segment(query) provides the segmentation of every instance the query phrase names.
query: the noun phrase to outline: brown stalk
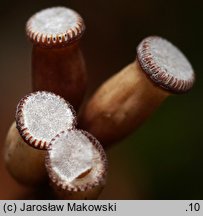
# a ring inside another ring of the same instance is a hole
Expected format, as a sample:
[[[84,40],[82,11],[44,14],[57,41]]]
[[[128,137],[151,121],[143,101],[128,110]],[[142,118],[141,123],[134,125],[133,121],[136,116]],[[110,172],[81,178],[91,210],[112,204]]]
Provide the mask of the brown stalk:
[[[44,164],[45,162],[45,151],[40,151],[28,145],[24,141],[16,128],[16,123],[14,122],[10,128],[8,132],[7,137],[5,143],[5,152],[4,156],[6,165],[9,172],[19,183],[31,186],[42,184],[47,178],[47,176]]]
[[[85,26],[82,18],[78,13],[70,9],[63,7],[56,7],[50,8],[41,11],[32,16],[28,21],[26,25],[26,31],[28,38],[33,42],[32,57],[32,81],[33,91],[44,90],[53,92],[61,96],[70,102],[77,111],[79,108],[85,93],[86,87],[86,70],[83,56],[79,46],[79,42],[85,30]]]
[[[106,146],[122,139],[128,135],[142,124],[166,98],[173,93],[183,93],[190,90],[194,82],[194,72],[189,62],[179,49],[173,45],[168,41],[162,38],[153,36],[146,38],[140,43],[137,49],[137,57],[135,61],[110,78],[103,84],[98,89],[94,95],[90,99],[81,113],[79,121],[79,126],[94,135],[100,142]]]
[[[74,128],[76,124],[75,113],[71,105],[62,98],[52,93],[43,91],[29,94],[22,98],[18,104],[16,112],[16,123],[13,123],[7,135],[7,138],[5,144],[5,159],[8,170],[17,181],[26,185],[38,185],[43,183],[47,177],[45,166],[45,154],[51,139],[57,135],[62,130]]]

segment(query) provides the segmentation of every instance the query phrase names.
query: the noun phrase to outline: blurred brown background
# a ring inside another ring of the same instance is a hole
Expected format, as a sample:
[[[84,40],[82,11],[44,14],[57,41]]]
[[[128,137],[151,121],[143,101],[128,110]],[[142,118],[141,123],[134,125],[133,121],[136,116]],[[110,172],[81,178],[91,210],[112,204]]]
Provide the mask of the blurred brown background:
[[[26,0],[16,1],[7,0],[0,3],[1,38],[0,43],[0,137],[0,199],[25,199],[30,193],[27,189],[17,184],[6,171],[3,161],[3,146],[6,133],[14,117],[16,104],[21,97],[31,91],[30,68],[31,44],[25,38],[24,28],[26,20],[34,13],[46,7],[62,5],[75,9],[82,15],[86,23],[87,29],[81,45],[86,59],[89,77],[89,84],[88,95],[91,95],[94,89],[107,78],[135,59],[136,47],[140,40],[146,36],[155,34],[165,37],[179,47],[186,55],[193,65],[197,75],[197,82],[192,91],[187,95],[175,96],[168,98],[151,118],[135,133],[130,137],[109,150],[108,154],[110,167],[108,183],[101,197],[103,199],[203,199],[203,143],[202,139],[203,105],[202,95],[203,91],[202,58],[203,18],[202,14],[203,8],[202,2],[193,0],[189,1],[133,0],[118,1],[114,0],[106,1],[95,1],[91,0],[81,1],[77,0],[63,1],[46,0],[42,1]]]

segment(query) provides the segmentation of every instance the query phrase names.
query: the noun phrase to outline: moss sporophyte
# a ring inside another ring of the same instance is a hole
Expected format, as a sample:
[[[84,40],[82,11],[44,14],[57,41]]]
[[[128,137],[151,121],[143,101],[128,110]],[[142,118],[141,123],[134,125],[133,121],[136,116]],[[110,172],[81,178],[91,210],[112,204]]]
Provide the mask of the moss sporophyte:
[[[188,91],[192,88],[195,78],[193,70],[191,65],[187,59],[181,51],[171,43],[165,39],[156,36],[152,36],[144,39],[137,47],[137,57],[135,61],[127,66],[104,83],[97,90],[86,104],[79,118],[79,126],[83,128],[91,133],[100,140],[101,143],[106,147],[117,141],[119,141],[141,125],[168,96],[174,93],[183,93]]]

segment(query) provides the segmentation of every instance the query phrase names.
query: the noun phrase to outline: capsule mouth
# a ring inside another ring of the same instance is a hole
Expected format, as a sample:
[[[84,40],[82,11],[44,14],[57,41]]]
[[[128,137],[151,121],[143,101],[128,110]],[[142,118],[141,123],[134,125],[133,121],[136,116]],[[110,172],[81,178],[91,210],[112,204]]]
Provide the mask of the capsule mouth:
[[[46,167],[50,178],[52,183],[60,189],[67,191],[85,191],[93,188],[97,186],[101,186],[105,184],[106,177],[107,173],[107,162],[106,155],[101,145],[92,135],[85,131],[73,129],[74,130],[69,130],[63,131],[56,136],[51,142],[47,152],[46,161]]]
[[[156,36],[150,36],[141,41],[137,48],[137,58],[139,62],[142,69],[153,82],[159,86],[165,89],[174,93],[183,93],[189,91],[193,85],[195,80],[195,76],[194,71],[190,63],[186,57],[179,49],[166,39]]]
[[[63,47],[68,45],[78,40],[83,34],[85,30],[85,26],[84,22],[82,18],[78,13],[71,9],[64,7],[51,7],[53,8],[48,8],[41,11],[35,14],[27,21],[26,28],[26,33],[28,37],[34,44],[47,47]]]
[[[31,93],[27,95],[21,99],[17,106],[16,115],[16,124],[20,134],[26,143],[38,149],[47,149],[48,146],[52,138],[54,137],[62,130],[70,129],[75,127],[76,123],[75,111],[74,111],[72,106],[69,103],[59,96],[53,93],[44,91],[39,91],[37,92]]]

